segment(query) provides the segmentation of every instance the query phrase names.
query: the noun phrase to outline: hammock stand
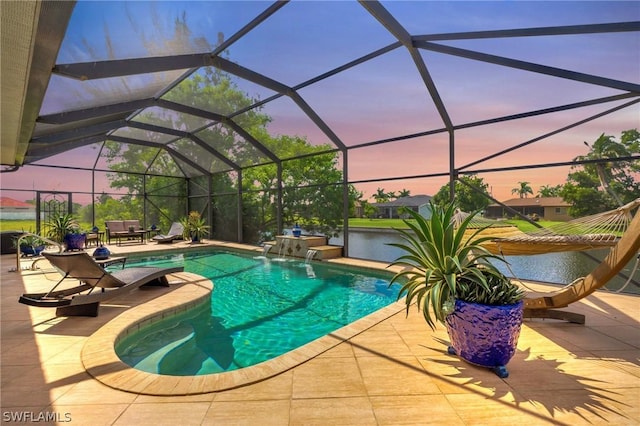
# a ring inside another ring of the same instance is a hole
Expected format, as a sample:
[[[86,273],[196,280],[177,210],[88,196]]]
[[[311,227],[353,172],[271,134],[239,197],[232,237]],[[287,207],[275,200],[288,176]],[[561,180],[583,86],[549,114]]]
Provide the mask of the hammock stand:
[[[502,238],[498,237],[484,246],[494,254],[511,255],[528,255],[564,251],[576,251],[604,247],[611,247],[610,251],[603,261],[589,274],[564,287],[551,295],[525,298],[525,309],[524,316],[530,318],[547,318],[558,319],[581,324],[585,324],[585,315],[559,310],[589,295],[603,286],[620,272],[640,251],[640,208],[631,220],[631,211],[640,205],[640,199],[637,199],[615,210],[578,219],[566,223],[562,232],[559,228],[545,229],[527,234],[523,233]],[[583,235],[579,231],[587,231]],[[623,232],[621,237],[616,236]],[[488,233],[492,231],[484,229]]]

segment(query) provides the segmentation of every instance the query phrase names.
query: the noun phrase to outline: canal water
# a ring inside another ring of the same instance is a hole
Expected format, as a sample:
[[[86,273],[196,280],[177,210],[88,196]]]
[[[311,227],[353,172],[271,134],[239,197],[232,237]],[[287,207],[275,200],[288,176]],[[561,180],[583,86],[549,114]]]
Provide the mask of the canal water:
[[[598,249],[585,252],[565,252],[526,256],[505,256],[508,266],[499,262],[495,265],[508,276],[520,279],[540,281],[565,285],[590,273],[607,254],[609,249]],[[404,253],[399,249],[388,244],[403,241],[397,231],[389,229],[367,228],[351,228],[349,242],[349,257],[391,262],[399,257]],[[640,269],[639,267],[623,292],[634,294],[640,294]],[[618,276],[607,285],[607,289],[615,291],[627,284],[627,278]],[[633,271],[636,261],[635,257],[621,272],[628,278]],[[345,239],[342,236],[328,240],[330,244],[343,245]]]

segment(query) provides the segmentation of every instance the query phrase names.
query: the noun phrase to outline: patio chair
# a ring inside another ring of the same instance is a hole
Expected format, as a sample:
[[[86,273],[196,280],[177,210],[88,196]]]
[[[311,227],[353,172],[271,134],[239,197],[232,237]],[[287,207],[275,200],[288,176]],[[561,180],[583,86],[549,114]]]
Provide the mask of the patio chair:
[[[158,267],[131,267],[109,273],[98,264],[85,252],[48,253],[42,252],[43,256],[65,276],[55,284],[51,290],[45,293],[28,293],[20,296],[19,302],[30,306],[56,308],[56,316],[97,316],[100,302],[128,293],[137,288],[144,285],[151,285],[168,286],[167,274],[184,271],[183,267],[162,268]],[[81,282],[75,287],[55,291],[57,287],[67,279],[76,279]]]
[[[171,226],[167,234],[163,235],[164,234],[158,234],[150,239],[159,243],[170,243],[177,239],[181,239],[183,235],[184,229],[183,225],[178,222],[174,222]]]

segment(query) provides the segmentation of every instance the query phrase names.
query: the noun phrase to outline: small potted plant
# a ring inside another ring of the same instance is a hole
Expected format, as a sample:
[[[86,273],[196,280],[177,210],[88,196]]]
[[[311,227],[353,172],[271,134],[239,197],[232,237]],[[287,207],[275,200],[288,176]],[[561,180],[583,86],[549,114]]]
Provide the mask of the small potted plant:
[[[206,225],[205,219],[201,217],[200,213],[196,211],[191,211],[187,217],[180,219],[180,222],[183,227],[183,238],[186,240],[190,240],[195,243],[199,242],[208,234],[210,226]]]
[[[437,322],[445,325],[451,341],[448,351],[471,363],[493,369],[501,377],[507,377],[506,364],[515,352],[522,322],[524,292],[497,269],[490,261],[505,261],[502,257],[492,254],[481,245],[493,237],[479,235],[484,228],[478,229],[469,236],[465,234],[471,221],[478,213],[469,214],[458,226],[453,219],[456,211],[453,201],[445,207],[439,207],[431,203],[432,216],[428,220],[415,211],[407,210],[411,218],[403,220],[410,230],[399,230],[405,243],[391,243],[406,252],[392,264],[407,267],[394,276],[391,283],[403,282],[398,298],[405,297],[407,312],[414,301],[422,312],[428,325],[434,330]]]
[[[19,249],[22,255],[27,257],[32,256],[38,256],[44,250],[46,246],[46,242],[38,236],[30,232],[26,235],[20,236],[14,239],[14,246],[17,246],[19,241]]]
[[[58,243],[64,243],[67,251],[83,249],[86,241],[86,233],[81,232],[78,221],[70,213],[58,216],[52,216],[46,224],[48,231],[47,236]]]

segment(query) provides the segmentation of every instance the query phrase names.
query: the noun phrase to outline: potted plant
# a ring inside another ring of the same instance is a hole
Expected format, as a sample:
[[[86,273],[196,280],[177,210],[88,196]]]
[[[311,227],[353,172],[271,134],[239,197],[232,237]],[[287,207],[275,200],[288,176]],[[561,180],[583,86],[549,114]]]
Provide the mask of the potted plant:
[[[46,242],[38,236],[34,234],[30,231],[26,235],[20,236],[14,239],[14,246],[17,246],[19,240],[19,250],[23,256],[38,256],[44,250],[46,246]]]
[[[183,238],[187,240],[191,240],[193,242],[199,242],[204,236],[208,235],[209,227],[201,216],[199,212],[195,211],[191,211],[187,217],[180,219],[180,222],[183,227]]]
[[[439,207],[431,203],[432,216],[428,220],[415,211],[407,210],[411,218],[403,220],[410,230],[398,230],[402,235],[404,243],[391,243],[406,252],[391,264],[407,267],[394,276],[391,283],[403,282],[398,298],[405,297],[407,311],[415,301],[430,328],[435,329],[437,321],[445,325],[450,338],[449,353],[456,354],[468,362],[493,369],[501,377],[507,377],[506,364],[515,352],[522,322],[524,292],[489,261],[505,261],[502,257],[490,253],[481,244],[493,237],[479,235],[483,228],[467,233],[470,222],[478,213],[469,214],[458,226],[452,219],[457,211],[453,202],[444,207]]]
[[[58,216],[52,216],[47,223],[48,232],[47,236],[57,242],[65,244],[67,250],[79,250],[83,249],[86,241],[86,234],[81,231],[78,221],[70,213]]]

